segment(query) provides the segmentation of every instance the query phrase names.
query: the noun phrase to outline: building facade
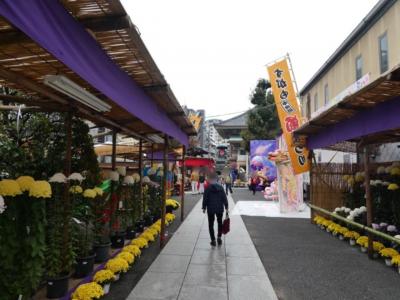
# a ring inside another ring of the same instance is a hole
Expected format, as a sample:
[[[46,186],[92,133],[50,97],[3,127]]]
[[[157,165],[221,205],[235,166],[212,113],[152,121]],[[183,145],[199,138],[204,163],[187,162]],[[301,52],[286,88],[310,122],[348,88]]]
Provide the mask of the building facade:
[[[337,104],[347,96],[355,93],[392,69],[400,64],[400,0],[381,0],[375,6],[328,59],[300,91],[301,106],[303,114],[307,120],[312,122],[314,118],[333,106]],[[344,153],[328,152],[324,150],[315,150],[316,157],[322,162],[330,161],[333,157],[335,162],[355,162],[357,157]],[[398,148],[394,146],[388,146],[384,149],[377,149],[377,160],[385,160],[385,155],[392,151],[387,149]],[[351,107],[343,107],[343,109],[351,109]]]
[[[217,147],[220,145],[226,144],[226,140],[222,138],[216,129],[215,126],[222,122],[222,120],[216,119],[210,119],[205,121],[204,145],[204,149],[209,152],[209,156],[216,159],[218,151]]]
[[[241,136],[241,131],[247,128],[247,112],[244,113],[229,119],[221,122],[215,126],[217,131],[223,139],[225,139],[228,144],[229,160],[232,163],[236,163],[239,168],[242,168],[247,171],[249,158],[248,153],[245,149],[242,144],[243,140]]]

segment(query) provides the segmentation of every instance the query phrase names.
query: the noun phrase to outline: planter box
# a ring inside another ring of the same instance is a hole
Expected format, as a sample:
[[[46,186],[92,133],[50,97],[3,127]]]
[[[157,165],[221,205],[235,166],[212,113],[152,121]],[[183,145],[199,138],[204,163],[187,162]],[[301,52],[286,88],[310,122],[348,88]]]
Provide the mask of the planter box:
[[[349,243],[351,246],[355,246],[356,244],[356,240],[352,239],[351,240],[350,238]]]
[[[385,262],[386,266],[390,267],[393,266],[392,261],[392,259],[390,258],[385,258]]]
[[[92,272],[94,267],[95,258],[95,254],[92,255],[87,257],[79,258],[76,259],[76,263],[74,277],[77,278],[82,278],[86,276]]]
[[[103,289],[104,295],[108,294],[110,289],[110,285],[111,285],[109,282],[108,284],[104,284],[103,287]]]
[[[104,243],[106,244],[102,244],[94,245],[94,250],[96,255],[95,257],[95,261],[98,262],[103,262],[107,261],[109,257],[109,253],[111,245],[111,243]]]
[[[365,247],[362,247],[362,245],[360,248],[361,252],[365,253],[369,250]]]
[[[47,292],[46,296],[51,299],[56,298],[60,298],[66,295],[68,291],[69,276],[68,275],[55,278],[51,278],[47,280]]]

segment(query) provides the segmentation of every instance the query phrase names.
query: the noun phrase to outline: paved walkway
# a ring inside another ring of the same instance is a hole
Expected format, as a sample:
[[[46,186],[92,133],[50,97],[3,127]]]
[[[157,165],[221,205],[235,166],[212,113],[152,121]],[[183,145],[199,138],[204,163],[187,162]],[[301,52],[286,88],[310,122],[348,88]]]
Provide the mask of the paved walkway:
[[[194,300],[198,299],[239,300],[245,299],[262,300],[277,299],[267,274],[243,222],[241,216],[231,216],[231,231],[225,238],[222,246],[213,248],[209,245],[208,225],[206,217],[201,211],[201,200],[199,202],[171,239],[133,290],[127,299],[134,300],[179,299],[179,300],[188,299]],[[230,209],[234,206],[233,199],[229,197]]]

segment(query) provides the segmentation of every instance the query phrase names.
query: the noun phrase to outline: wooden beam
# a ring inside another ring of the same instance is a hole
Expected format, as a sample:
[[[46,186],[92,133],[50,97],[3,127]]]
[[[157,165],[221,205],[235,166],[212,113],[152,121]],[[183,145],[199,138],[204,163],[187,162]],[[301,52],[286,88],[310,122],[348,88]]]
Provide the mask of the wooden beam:
[[[146,86],[142,88],[147,92],[153,92],[166,91],[168,87],[168,84],[158,84],[160,85],[156,85]]]
[[[116,130],[113,130],[112,135],[112,170],[115,171],[116,167],[116,140],[117,134]]]
[[[371,190],[370,185],[369,163],[369,150],[368,146],[364,146],[364,166],[365,180],[364,182],[366,198],[367,218],[367,226],[370,227],[372,226],[373,215],[372,204]],[[370,259],[373,259],[373,234],[370,232],[368,232],[368,255]]]
[[[184,116],[186,115],[184,111],[176,111],[178,112],[168,113],[166,114],[170,117],[175,117]]]
[[[140,214],[142,217],[144,212],[143,193],[143,188],[142,190],[143,184],[143,161],[143,141],[144,140],[140,139],[139,144],[139,157],[138,166],[140,178],[139,189],[139,196],[140,210]]]
[[[101,114],[97,112],[85,108],[81,106],[77,106],[74,102],[68,101],[54,92],[46,88],[32,80],[20,74],[0,66],[0,78],[3,78],[20,86],[40,94],[56,102],[69,108],[73,108],[74,111],[83,115],[87,117],[96,119],[99,123],[108,125],[108,127],[118,129],[124,132],[137,138],[142,138],[145,140],[150,141],[149,139],[137,133],[126,127],[122,126],[113,120],[105,117]],[[35,104],[42,106],[40,102]]]

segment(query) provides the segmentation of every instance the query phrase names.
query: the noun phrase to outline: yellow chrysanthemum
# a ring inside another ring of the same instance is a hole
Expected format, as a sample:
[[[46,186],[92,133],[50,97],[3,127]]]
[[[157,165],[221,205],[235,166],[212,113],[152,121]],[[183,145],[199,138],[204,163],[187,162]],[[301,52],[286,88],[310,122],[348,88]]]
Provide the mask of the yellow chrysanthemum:
[[[390,190],[395,190],[399,189],[399,187],[396,183],[393,183],[389,184],[389,185],[387,189]]]
[[[354,178],[355,180],[355,182],[363,182],[364,180],[364,174],[361,172],[357,172]]]
[[[26,192],[24,191],[29,191],[31,187],[35,181],[31,176],[21,176],[16,179],[16,180],[18,184],[20,187],[21,191]]]
[[[396,175],[400,175],[400,168],[398,167],[392,167],[390,171],[390,175],[394,176]]]
[[[175,209],[179,208],[180,204],[176,200],[172,199],[167,199],[166,202],[166,206],[170,206],[174,208]]]
[[[138,246],[134,245],[129,245],[125,246],[122,250],[123,252],[125,251],[130,253],[136,257],[137,257],[141,255],[141,251]]]
[[[94,282],[90,282],[90,283],[83,284],[78,287],[75,291],[72,296],[72,299],[77,300],[87,300],[98,299],[104,295],[104,293],[103,289],[98,283]]]
[[[158,234],[161,230],[161,226],[160,225],[155,223],[156,224],[154,224],[149,228],[157,232]]]
[[[348,180],[350,176],[348,175],[344,175],[343,178],[343,180],[347,181]]]
[[[30,197],[41,198],[51,198],[52,193],[51,186],[47,181],[36,181],[31,185],[30,189],[29,194]]]
[[[145,239],[140,237],[138,238],[137,238],[133,240],[132,239],[131,245],[135,245],[141,249],[147,247],[148,245],[148,241]]]
[[[86,189],[83,194],[84,197],[87,198],[95,198],[97,195],[96,191],[93,189]]]
[[[140,238],[142,238],[148,241],[149,242],[153,242],[155,239],[153,235],[149,232],[143,232],[140,236]]]
[[[70,193],[75,194],[81,194],[83,191],[82,187],[78,185],[73,185],[75,186],[71,186],[69,190]]]
[[[101,188],[97,187],[96,186],[93,190],[98,194],[96,195],[102,196],[104,192],[103,191]]]
[[[134,263],[135,259],[134,255],[128,252],[124,251],[120,253],[117,256],[117,258],[121,258],[123,259],[130,265]]]
[[[354,231],[348,231],[344,233],[344,236],[345,238],[357,240],[360,236],[360,234],[358,232]]]
[[[17,182],[17,181],[9,179],[5,179],[0,181],[0,195],[3,196],[8,196],[13,197],[22,194],[21,188],[20,187]]]
[[[381,242],[373,241],[373,250],[376,252],[378,252],[385,248],[385,247]]]
[[[165,218],[167,222],[172,223],[170,222],[174,221],[175,217],[175,215],[171,213],[167,213],[169,214],[166,214]]]
[[[156,237],[158,235],[158,231],[151,227],[150,227],[144,232],[147,232],[153,235],[153,237]]]
[[[392,264],[399,266],[400,264],[400,255],[399,255],[392,257],[392,261],[391,259]]]
[[[366,236],[360,236],[356,241],[357,244],[361,246],[366,248],[367,246],[368,248],[368,237]]]
[[[93,280],[97,283],[101,285],[104,284],[109,283],[115,280],[116,279],[114,274],[113,272],[109,270],[104,269],[95,273]]]
[[[111,271],[115,274],[121,273],[124,272],[124,273],[128,271],[129,267],[128,263],[124,259],[120,258],[113,258],[109,260],[108,261],[105,266],[105,269],[107,269]]]
[[[392,248],[383,248],[383,249],[379,251],[379,252],[382,257],[391,258],[396,256],[399,255],[399,252],[396,250]]]

